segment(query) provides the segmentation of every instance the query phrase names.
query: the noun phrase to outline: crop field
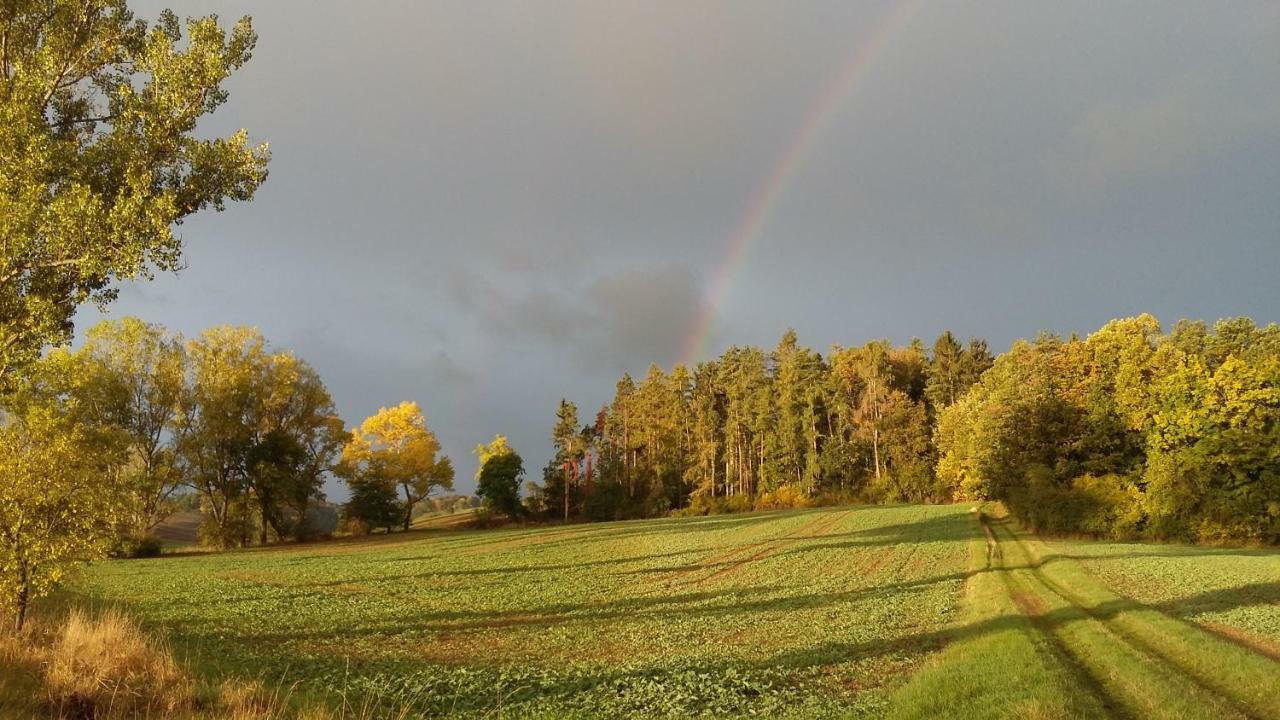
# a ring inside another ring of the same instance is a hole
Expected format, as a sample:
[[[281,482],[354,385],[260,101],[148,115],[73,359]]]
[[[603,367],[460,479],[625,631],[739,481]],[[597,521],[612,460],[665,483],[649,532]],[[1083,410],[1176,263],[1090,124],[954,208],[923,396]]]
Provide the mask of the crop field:
[[[1261,642],[1245,642],[1243,632],[1263,632],[1280,620],[1275,593],[1280,552],[1043,541],[1028,535],[1005,518],[983,518],[988,540],[984,572],[975,572],[966,595],[965,611],[954,632],[954,642],[902,690],[893,709],[900,716],[1041,717],[1280,718],[1280,664]]]
[[[1119,594],[1234,639],[1276,659],[1280,659],[1280,553],[1273,549],[1239,549],[1158,545],[1075,542],[1056,542],[1052,544],[1054,553],[1073,559]]]
[[[1002,518],[976,515],[966,506],[868,506],[485,532],[446,529],[303,546],[107,563],[92,567],[65,597],[76,602],[119,605],[169,637],[179,655],[204,676],[258,677],[312,698],[409,710],[411,715],[481,717],[1050,717],[1280,718],[1280,665],[1273,652],[1280,639],[1280,552],[1039,540]]]
[[[258,676],[348,698],[377,696],[387,708],[407,705],[421,712],[501,716],[759,714],[805,717],[882,714],[891,691],[938,646],[959,602],[971,541],[981,538],[980,528],[963,506],[903,506],[844,508],[489,532],[421,533],[300,547],[101,564],[85,576],[75,591],[94,601],[120,604],[152,627],[167,631],[177,651],[204,673]]]

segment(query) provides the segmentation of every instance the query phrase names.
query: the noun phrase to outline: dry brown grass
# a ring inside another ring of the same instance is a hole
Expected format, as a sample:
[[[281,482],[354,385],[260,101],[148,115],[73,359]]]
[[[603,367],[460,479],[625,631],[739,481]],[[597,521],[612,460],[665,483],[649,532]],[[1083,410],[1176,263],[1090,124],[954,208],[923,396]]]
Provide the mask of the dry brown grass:
[[[175,715],[195,705],[195,684],[173,658],[167,646],[146,634],[129,617],[111,609],[94,618],[77,610],[70,613],[60,633],[48,650],[44,678],[50,705],[64,716],[76,718],[101,718]]]
[[[95,616],[75,610],[63,618],[35,615],[21,636],[0,634],[0,717],[49,717],[67,720],[120,720],[138,718],[149,720],[366,720],[386,717],[405,718],[408,712],[388,714],[385,709],[368,706],[345,706],[336,710],[294,696],[294,688],[270,686],[258,680],[225,679],[216,684],[201,684],[174,659],[170,648],[141,629],[135,622],[119,611],[109,610]]]

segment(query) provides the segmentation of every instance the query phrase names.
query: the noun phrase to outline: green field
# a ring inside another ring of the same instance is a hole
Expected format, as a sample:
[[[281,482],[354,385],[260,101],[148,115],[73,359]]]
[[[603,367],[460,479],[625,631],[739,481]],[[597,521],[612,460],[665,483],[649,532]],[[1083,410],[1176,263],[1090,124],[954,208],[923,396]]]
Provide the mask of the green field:
[[[314,545],[97,564],[68,593],[73,600],[117,604],[169,636],[179,655],[202,674],[259,677],[337,702],[377,698],[385,708],[480,717],[686,717],[690,715],[792,717],[958,716],[963,717],[1280,717],[1280,665],[1267,654],[1280,644],[1280,552],[1036,541],[998,519],[984,527],[967,506],[868,506],[500,531],[437,530]]]

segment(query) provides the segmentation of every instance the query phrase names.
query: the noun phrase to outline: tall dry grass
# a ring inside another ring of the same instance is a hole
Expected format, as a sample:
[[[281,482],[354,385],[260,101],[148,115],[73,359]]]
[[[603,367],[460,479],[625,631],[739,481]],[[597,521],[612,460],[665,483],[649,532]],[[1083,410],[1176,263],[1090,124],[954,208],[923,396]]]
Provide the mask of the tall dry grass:
[[[50,706],[66,717],[80,718],[145,717],[170,717],[195,706],[195,683],[176,662],[167,646],[146,634],[130,619],[119,611],[108,610],[95,618],[74,609],[67,618],[61,633],[49,649],[46,663],[45,684]]]
[[[93,615],[74,609],[64,617],[35,616],[22,636],[0,635],[0,717],[45,717],[75,720],[370,720],[386,718],[401,720],[410,716],[407,710],[391,711],[371,704],[343,705],[336,710],[295,696],[296,687],[273,686],[258,680],[232,678],[203,683],[175,660],[170,646],[142,630],[133,620],[116,609]]]

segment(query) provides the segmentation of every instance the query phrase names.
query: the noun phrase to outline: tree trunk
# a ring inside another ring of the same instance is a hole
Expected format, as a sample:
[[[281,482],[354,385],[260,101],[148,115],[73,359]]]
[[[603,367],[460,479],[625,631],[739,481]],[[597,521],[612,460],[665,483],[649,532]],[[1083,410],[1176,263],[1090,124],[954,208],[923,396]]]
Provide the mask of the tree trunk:
[[[879,449],[879,434],[878,427],[873,427],[873,453],[875,468],[875,476],[878,481],[881,477],[881,465]]]
[[[20,633],[24,627],[30,596],[30,590],[29,575],[24,562],[19,567],[19,587],[17,601],[17,613],[16,611],[14,630],[15,634]]]
[[[562,466],[562,478],[563,514],[563,521],[567,523],[569,515],[569,494],[570,472],[570,463],[567,459]]]
[[[404,486],[406,498],[406,504],[403,525],[403,530],[407,531],[411,528],[412,515],[412,511],[414,504],[408,485]]]

